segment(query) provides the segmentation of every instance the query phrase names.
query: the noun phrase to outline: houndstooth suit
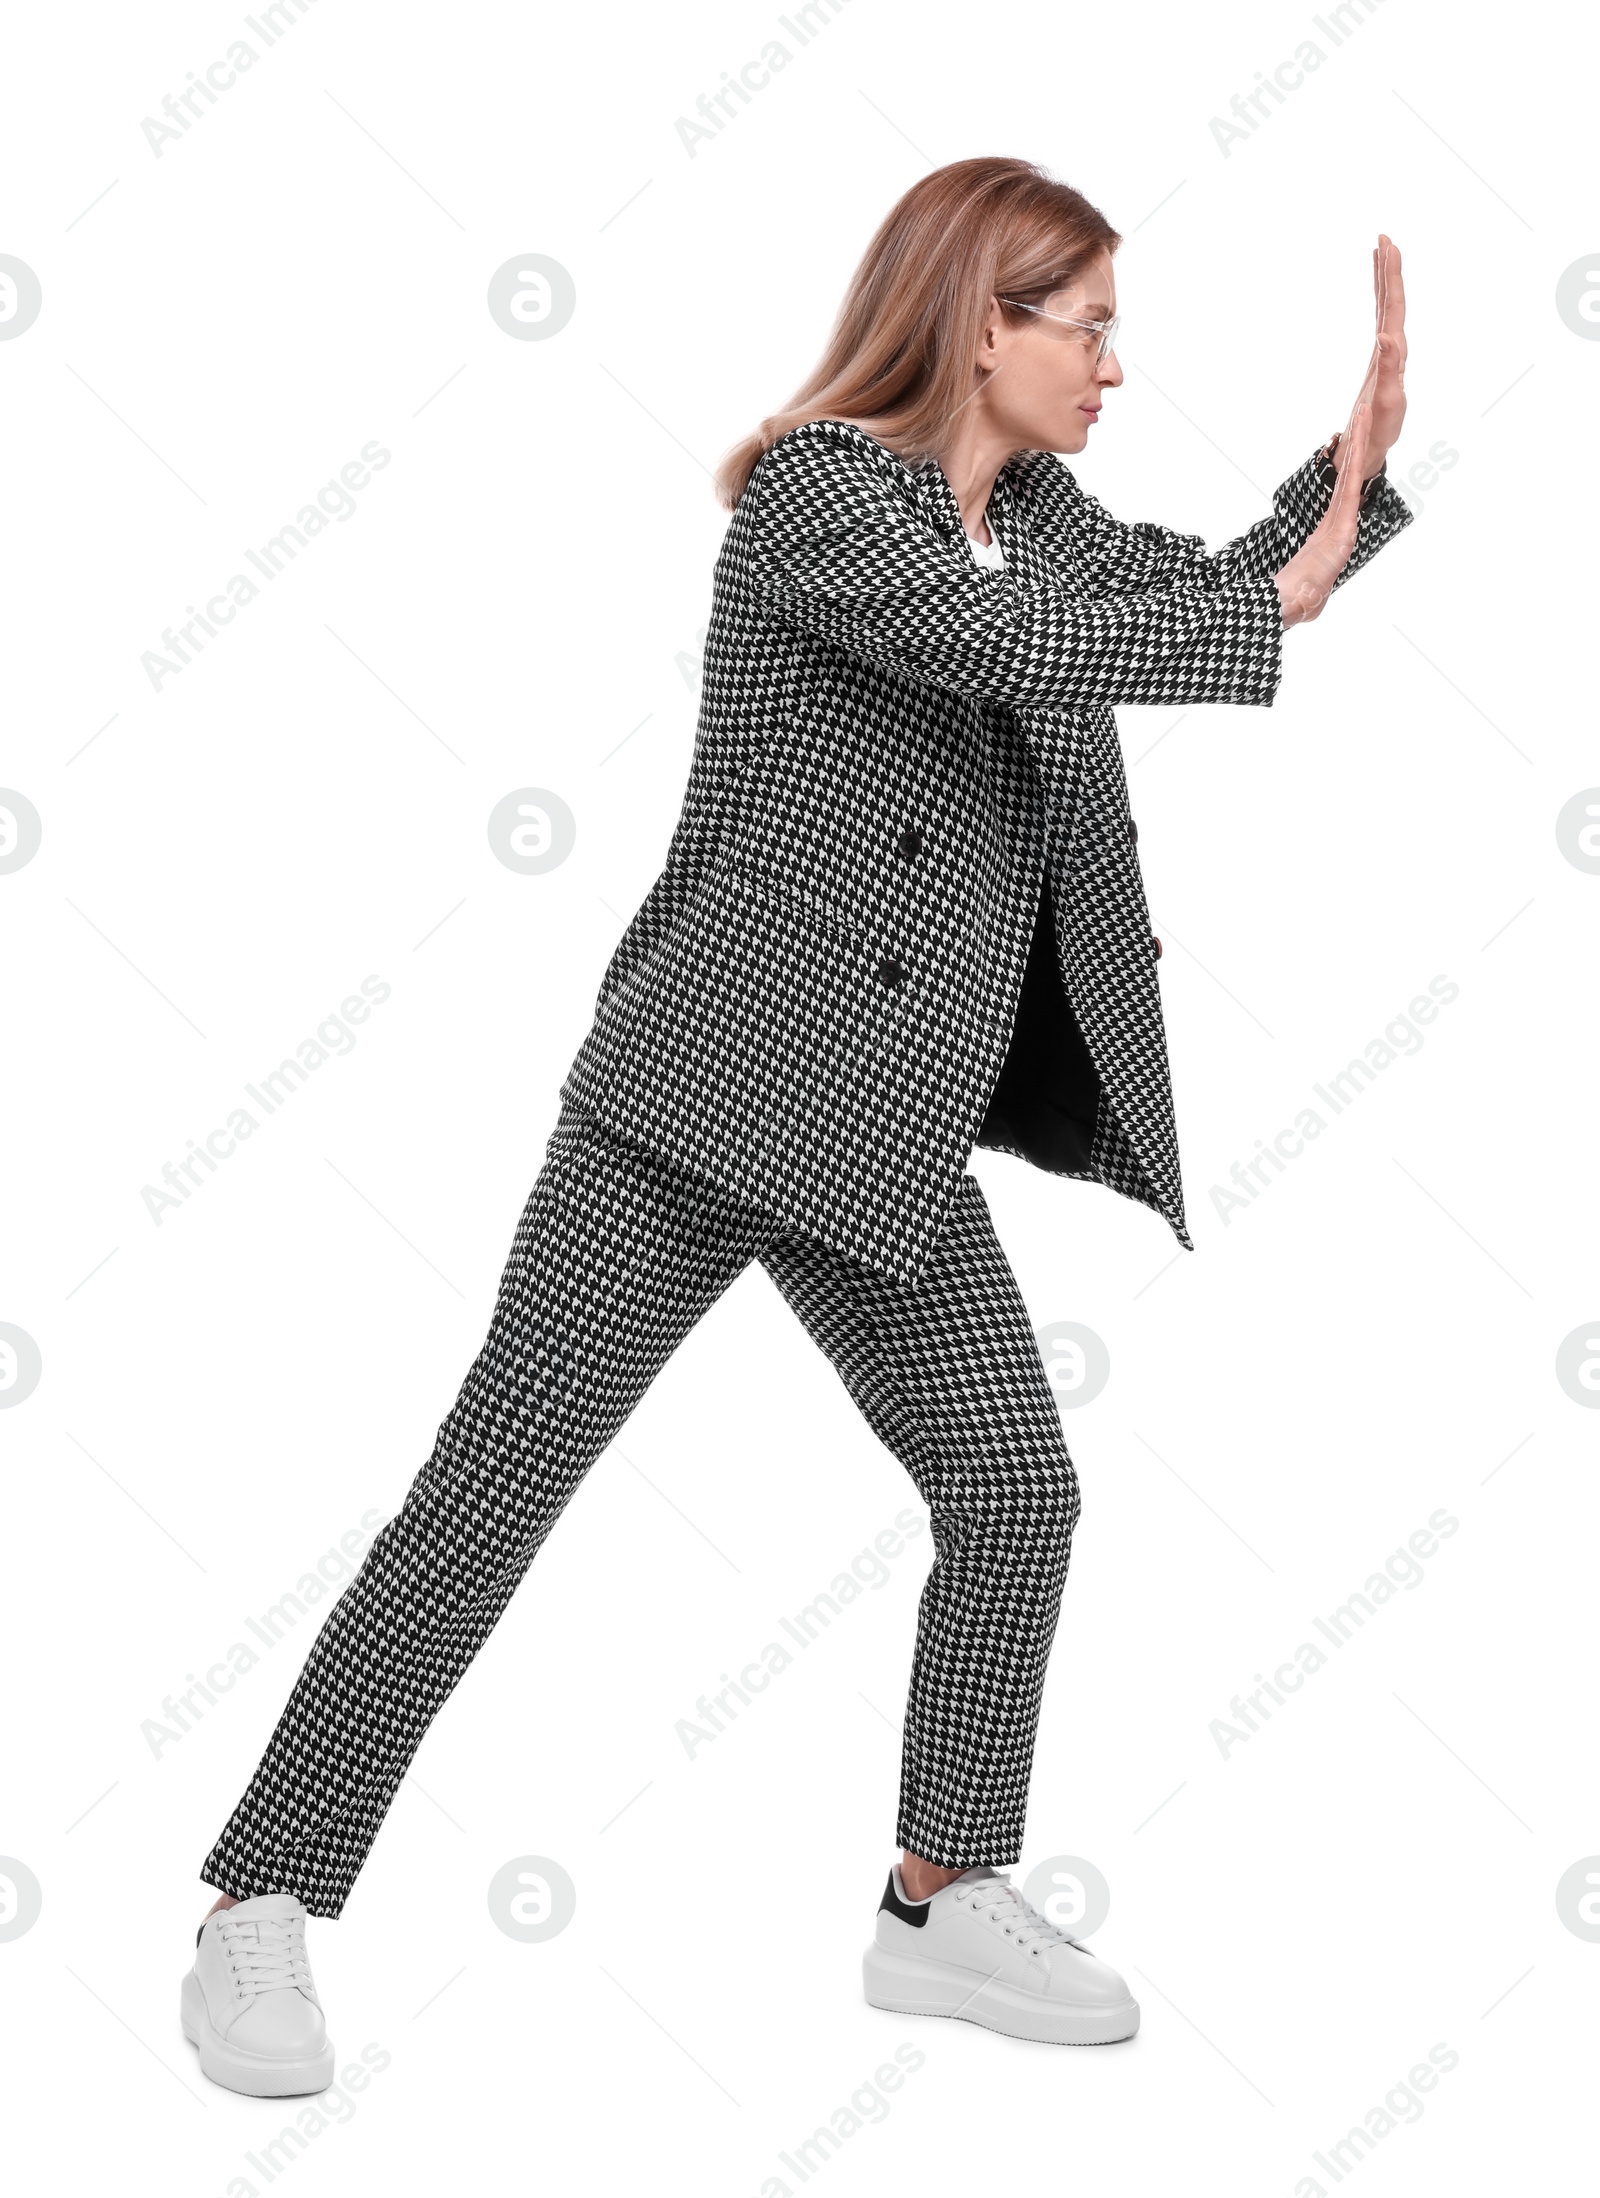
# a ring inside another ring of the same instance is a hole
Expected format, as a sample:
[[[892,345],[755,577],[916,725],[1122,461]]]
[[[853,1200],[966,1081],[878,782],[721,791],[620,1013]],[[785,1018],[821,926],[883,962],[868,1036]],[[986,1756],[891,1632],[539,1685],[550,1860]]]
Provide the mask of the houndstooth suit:
[[[1046,1169],[1099,1182],[1159,1210],[1189,1249],[1155,958],[1112,708],[1115,703],[1272,702],[1281,676],[1282,623],[1274,574],[1304,541],[1329,501],[1313,458],[1277,489],[1273,512],[1213,556],[1197,537],[1113,520],[1053,453],[1022,453],[1000,471],[988,509],[1006,569],[984,570],[968,554],[958,504],[939,466],[911,467],[859,428],[829,419],[793,429],[762,455],[717,557],[696,749],[664,868],[631,921],[603,978],[594,1021],[561,1088],[613,1126],[888,1277],[917,1282],[975,1144],[1011,1149]],[[1385,480],[1363,514],[1343,585],[1412,515]],[[1030,943],[1042,930],[1056,968],[1040,970],[1024,994]]]
[[[1003,470],[988,508],[1006,570],[974,566],[943,473],[908,468],[856,429],[824,421],[785,436],[762,459],[719,556],[697,751],[666,865],[614,955],[503,1274],[488,1335],[420,1473],[323,1624],[252,1779],[201,1868],[204,1882],[237,1896],[292,1891],[316,1914],[338,1915],[423,1734],[497,1621],[561,1510],[685,1335],[751,1260],[760,1260],[928,1505],[935,1555],[922,1596],[903,1736],[897,1840],[930,1861],[958,1867],[1018,1860],[1042,1687],[1081,1499],[1032,1326],[967,1160],[975,1140],[1120,1190],[1161,1210],[1186,1244],[1154,961],[1110,705],[1117,700],[1272,700],[1282,630],[1273,574],[1313,526],[1327,498],[1310,460],[1277,491],[1274,514],[1212,558],[1194,538],[1112,522],[1056,459],[1033,453]],[[1353,570],[1410,516],[1386,485],[1362,519]]]

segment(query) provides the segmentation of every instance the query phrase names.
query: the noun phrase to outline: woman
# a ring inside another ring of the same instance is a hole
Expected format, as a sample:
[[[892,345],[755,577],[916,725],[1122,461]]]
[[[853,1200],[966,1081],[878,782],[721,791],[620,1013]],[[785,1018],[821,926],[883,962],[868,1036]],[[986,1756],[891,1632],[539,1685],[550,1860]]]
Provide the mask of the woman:
[[[1023,161],[979,158],[924,177],[888,215],[854,277],[824,359],[792,403],[728,455],[718,485],[732,518],[717,562],[696,751],[664,868],[616,948],[509,1256],[488,1337],[403,1504],[325,1620],[259,1767],[201,1871],[221,1896],[201,1927],[183,2015],[208,2076],[257,2094],[320,2089],[334,2065],[305,1954],[305,1915],[337,1916],[423,1733],[494,1624],[571,1493],[693,1324],[753,1259],[760,1259],[928,1504],[936,1554],[923,1592],[905,1723],[897,1843],[865,1968],[870,2002],[1066,2043],[1131,2037],[1139,2012],[1121,1977],[1034,1911],[1004,1873],[1018,1859],[1040,1698],[1080,1496],[1031,1324],[967,1159],[976,1143],[1112,1188],[1161,1212],[1188,1249],[1155,964],[1111,705],[1274,700],[1285,627],[1306,621],[1410,516],[1381,474],[1404,413],[1400,255],[1379,239],[1377,347],[1347,430],[1288,475],[1269,515],[1213,556],[1196,537],[1113,521],[1066,467],[1119,382],[1113,229],[1081,195]]]

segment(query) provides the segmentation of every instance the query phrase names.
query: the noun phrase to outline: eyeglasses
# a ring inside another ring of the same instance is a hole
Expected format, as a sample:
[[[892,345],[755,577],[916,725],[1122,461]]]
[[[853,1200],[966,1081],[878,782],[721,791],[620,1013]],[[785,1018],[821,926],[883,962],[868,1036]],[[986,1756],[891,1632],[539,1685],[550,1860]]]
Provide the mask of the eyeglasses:
[[[1002,298],[999,302],[1075,327],[1097,334],[1100,339],[1097,352],[1097,361],[1103,361],[1112,348],[1120,325],[1120,315],[1115,315],[1107,322],[1091,322],[1049,312],[1045,308]]]

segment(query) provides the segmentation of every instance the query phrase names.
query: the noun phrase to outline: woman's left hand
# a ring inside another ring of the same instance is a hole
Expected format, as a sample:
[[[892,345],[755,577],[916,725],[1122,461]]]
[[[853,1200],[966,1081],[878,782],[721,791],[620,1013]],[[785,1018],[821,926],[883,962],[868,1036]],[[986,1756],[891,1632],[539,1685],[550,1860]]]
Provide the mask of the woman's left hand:
[[[1356,401],[1370,405],[1370,428],[1366,464],[1369,475],[1381,465],[1399,435],[1406,411],[1404,373],[1407,351],[1404,321],[1405,305],[1400,250],[1382,232],[1372,257],[1376,306],[1376,337],[1369,367]],[[1340,468],[1349,436],[1342,435],[1333,461]]]

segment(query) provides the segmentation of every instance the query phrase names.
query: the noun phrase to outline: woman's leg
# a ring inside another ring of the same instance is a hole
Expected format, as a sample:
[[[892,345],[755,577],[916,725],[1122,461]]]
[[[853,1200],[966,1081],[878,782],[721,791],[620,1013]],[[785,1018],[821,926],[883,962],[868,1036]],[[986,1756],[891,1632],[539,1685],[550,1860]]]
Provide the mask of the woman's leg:
[[[921,1283],[908,1289],[797,1237],[777,1237],[759,1254],[775,1282],[829,1358],[874,1431],[905,1466],[930,1512],[936,1558],[923,1589],[905,1724],[897,1840],[909,1855],[942,1867],[942,1877],[977,1864],[1006,1865],[1019,1859],[1042,1688],[1080,1506],[1078,1484],[1033,1329],[976,1177],[963,1178],[946,1227]]]
[[[569,1108],[562,1112],[514,1237],[488,1335],[398,1513],[377,1536],[361,1568],[329,1611],[255,1774],[199,1873],[206,1884],[237,1897],[295,1893],[311,1914],[337,1917],[424,1732],[486,1638],[587,1468],[608,1446],[679,1342],[771,1236],[772,1223]]]

